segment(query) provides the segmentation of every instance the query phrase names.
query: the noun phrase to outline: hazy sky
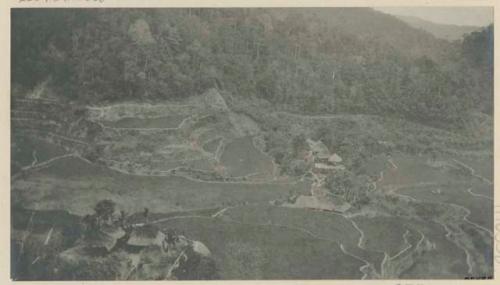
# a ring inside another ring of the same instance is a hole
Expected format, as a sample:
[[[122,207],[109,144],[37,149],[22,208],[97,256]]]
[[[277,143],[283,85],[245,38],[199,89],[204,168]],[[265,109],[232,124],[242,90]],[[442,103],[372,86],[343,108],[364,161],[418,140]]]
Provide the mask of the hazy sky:
[[[493,9],[488,7],[385,7],[383,8],[373,8],[375,9],[390,14],[408,16],[414,16],[429,21],[437,23],[462,25],[485,26],[493,22]]]

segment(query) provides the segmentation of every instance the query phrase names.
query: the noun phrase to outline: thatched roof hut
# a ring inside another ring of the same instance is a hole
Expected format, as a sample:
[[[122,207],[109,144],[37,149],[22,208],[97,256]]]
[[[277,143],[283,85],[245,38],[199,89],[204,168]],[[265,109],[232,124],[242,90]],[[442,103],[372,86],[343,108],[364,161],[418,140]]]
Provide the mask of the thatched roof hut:
[[[328,160],[329,156],[330,158],[330,153],[328,149],[325,144],[321,141],[314,141],[310,139],[307,139],[307,142],[311,151],[312,151],[313,155],[319,159],[324,159]]]
[[[201,242],[197,241],[193,241],[192,243],[193,251],[201,255],[206,257],[210,257],[211,255],[211,253],[209,249]]]
[[[100,230],[96,230],[88,233],[80,240],[80,244],[84,247],[86,248],[97,249],[101,249],[109,252],[115,245],[117,241],[118,240],[111,235],[104,232]]]
[[[341,163],[343,161],[341,157],[337,154],[335,153],[331,155],[328,159],[329,162],[332,163]]]
[[[111,237],[115,239],[119,239],[126,235],[125,231],[119,226],[117,225],[106,225],[102,227],[101,226],[101,231],[106,234],[110,235]]]
[[[159,230],[159,228],[153,225],[144,225],[146,226],[137,227],[133,229],[127,242],[128,245],[136,246],[140,246],[144,247],[154,245],[161,246],[162,242],[165,238],[165,234]]]

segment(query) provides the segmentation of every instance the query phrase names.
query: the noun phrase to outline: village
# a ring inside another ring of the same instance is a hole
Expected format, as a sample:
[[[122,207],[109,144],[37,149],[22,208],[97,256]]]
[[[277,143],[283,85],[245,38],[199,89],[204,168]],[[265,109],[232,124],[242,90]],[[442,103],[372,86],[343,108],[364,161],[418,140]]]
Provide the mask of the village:
[[[342,171],[346,169],[342,163],[342,159],[338,154],[330,152],[323,142],[307,139],[306,141],[309,148],[304,154],[304,160],[310,167],[309,171],[305,174],[312,176],[312,181],[310,195],[299,195],[293,196],[289,199],[291,203],[284,204],[284,206],[291,207],[312,209],[314,210],[329,211],[343,213],[351,208],[350,204],[340,197],[334,196],[330,192],[325,186],[328,175],[332,174],[338,171]]]

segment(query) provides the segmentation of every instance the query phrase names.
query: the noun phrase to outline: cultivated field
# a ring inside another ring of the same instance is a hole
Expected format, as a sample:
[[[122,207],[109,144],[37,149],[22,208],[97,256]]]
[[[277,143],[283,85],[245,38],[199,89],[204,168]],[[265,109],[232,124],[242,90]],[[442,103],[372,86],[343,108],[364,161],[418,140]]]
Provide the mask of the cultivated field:
[[[163,176],[149,176],[129,175],[108,169],[102,166],[94,165],[77,158],[65,158],[56,161],[46,168],[29,174],[21,180],[14,181],[12,186],[14,199],[21,201],[25,207],[36,209],[61,209],[77,214],[87,214],[98,201],[104,199],[112,199],[129,212],[142,211],[146,206],[155,212],[165,212],[192,209],[209,208],[242,203],[266,203],[273,200],[286,198],[290,192],[304,193],[309,191],[307,183],[238,183],[204,182],[171,175]]]
[[[198,239],[203,240],[213,253],[216,261],[220,266],[222,279],[358,279],[364,274],[358,270],[364,263],[344,253],[336,242],[314,237],[302,231],[276,225],[255,225],[218,219],[204,218],[187,218],[172,220],[160,224],[164,228],[174,228]]]

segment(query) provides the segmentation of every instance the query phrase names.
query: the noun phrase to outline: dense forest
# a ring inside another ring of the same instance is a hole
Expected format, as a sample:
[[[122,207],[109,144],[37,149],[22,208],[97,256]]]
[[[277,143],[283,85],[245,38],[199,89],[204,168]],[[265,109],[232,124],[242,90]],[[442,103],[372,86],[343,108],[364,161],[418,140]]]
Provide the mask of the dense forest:
[[[90,9],[38,10],[14,9],[12,13],[12,81],[14,93],[28,91],[42,82],[48,82],[55,94],[63,98],[95,104],[123,100],[153,100],[176,99],[199,94],[212,87],[225,91],[237,98],[261,98],[283,109],[306,113],[356,113],[389,115],[422,122],[458,127],[463,126],[472,110],[492,113],[493,27],[466,35],[463,40],[452,42],[438,39],[423,31],[412,28],[396,18],[370,9],[335,8],[331,9],[103,9],[97,11]]]

